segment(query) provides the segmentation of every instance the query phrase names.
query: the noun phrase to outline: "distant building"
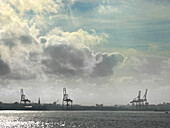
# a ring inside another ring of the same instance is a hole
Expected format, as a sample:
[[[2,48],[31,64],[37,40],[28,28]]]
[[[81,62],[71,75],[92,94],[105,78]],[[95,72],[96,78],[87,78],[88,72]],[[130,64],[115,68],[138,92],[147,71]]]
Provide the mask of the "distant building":
[[[96,104],[96,107],[103,107],[103,104]]]

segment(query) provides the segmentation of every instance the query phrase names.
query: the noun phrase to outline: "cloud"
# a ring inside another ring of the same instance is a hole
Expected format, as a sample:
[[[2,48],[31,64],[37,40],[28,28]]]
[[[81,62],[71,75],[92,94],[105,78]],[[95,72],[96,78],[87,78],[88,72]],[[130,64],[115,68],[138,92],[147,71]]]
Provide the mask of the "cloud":
[[[56,2],[55,2],[52,0],[47,0],[43,1],[37,0],[29,0],[25,1],[21,0],[11,0],[13,1],[8,1],[14,8],[22,14],[27,11],[31,11],[31,10],[37,13],[48,12],[52,12],[57,13],[59,11],[61,2],[60,0],[56,0]],[[56,4],[57,3],[59,4]]]
[[[111,53],[98,53],[94,54],[92,50],[87,47],[92,47],[97,45],[103,42],[105,34],[101,37],[93,30],[92,34],[88,33],[88,32],[81,29],[77,31],[73,32],[65,32],[59,29],[55,29],[44,36],[37,38],[37,35],[33,33],[32,28],[26,26],[20,22],[16,25],[12,24],[10,28],[4,28],[3,32],[0,33],[0,50],[1,48],[0,54],[4,60],[10,64],[10,73],[4,78],[8,79],[23,80],[35,79],[43,77],[50,78],[51,74],[57,77],[62,75],[67,76],[73,77],[71,76],[88,77],[90,76],[95,77],[100,77],[109,76],[113,74],[113,69],[117,64],[123,60],[123,56],[119,54]],[[20,26],[15,32],[15,26]],[[98,69],[101,67],[103,70]]]
[[[48,73],[56,74],[59,75],[59,74],[71,76],[84,76],[101,77],[108,76],[113,74],[113,68],[124,60],[124,58],[121,54],[117,54],[111,53],[112,54],[106,53],[98,53],[94,54],[90,49],[86,48],[78,48],[72,45],[66,44],[57,44],[55,45],[47,46],[44,50],[44,57],[42,61],[42,65],[43,64],[46,66],[45,71]]]
[[[23,1],[17,0],[13,0],[10,4],[6,3],[0,3],[3,4],[7,7],[0,9],[0,12],[4,12],[4,8],[6,13],[2,13],[1,21],[2,28],[0,32],[0,54],[3,60],[9,64],[10,70],[9,74],[4,78],[8,79],[23,80],[36,79],[40,77],[50,77],[50,73],[56,76],[56,77],[61,75],[68,76],[66,75],[73,76],[78,76],[82,77],[90,75],[96,77],[95,73],[97,71],[94,71],[95,67],[99,65],[99,63],[103,63],[103,61],[108,60],[102,55],[97,61],[96,57],[97,55],[93,53],[94,52],[87,47],[92,47],[104,42],[107,36],[106,34],[98,35],[94,29],[90,33],[81,29],[71,32],[65,32],[61,29],[56,28],[48,33],[41,37],[38,36],[38,31],[35,25],[30,26],[28,22],[21,18],[20,14],[17,13],[16,10],[10,7],[12,4],[22,14],[26,11],[34,10],[38,14],[38,11],[44,11],[40,5],[40,10],[35,10],[34,9],[34,5],[39,4],[45,4],[43,3],[37,3],[38,1],[34,3],[30,0],[26,2],[25,5]],[[106,71],[105,74],[110,75],[112,74]],[[112,65],[110,70],[116,65]],[[64,1],[60,2],[64,4]],[[73,3],[70,3],[68,6]]]
[[[83,71],[87,66],[88,60],[89,60],[93,61],[93,57],[89,50],[86,48],[79,49],[73,46],[74,45],[60,44],[56,44],[58,45],[47,46],[44,50],[45,59],[42,60],[42,64],[46,65],[47,69],[46,69],[48,73],[61,74],[68,75],[66,74],[73,75],[81,75],[82,72],[85,72]]]
[[[37,43],[37,41],[33,38],[35,37],[33,37],[28,33],[24,32],[18,33],[10,31],[6,32],[3,33],[1,38],[0,39],[1,43],[3,43],[5,45],[10,47],[11,48],[15,46],[22,45],[26,45],[30,44],[29,45],[33,44],[33,45]]]
[[[127,103],[138,90],[147,88],[155,93],[154,97],[161,93],[160,89],[162,86],[166,90],[167,100],[169,97],[169,88],[170,64],[168,47],[169,21],[169,3],[164,1],[160,2],[153,1],[141,1],[130,2],[133,0],[44,0],[8,0],[4,1],[0,0],[0,87],[2,87],[0,95],[4,101],[12,102],[18,98],[18,94],[17,90],[24,87],[29,95],[34,99],[37,95],[41,95],[44,102],[51,102],[52,97],[60,97],[63,86],[73,91],[68,91],[74,98],[75,103],[88,103],[101,102],[110,104],[117,103]],[[143,47],[142,51],[133,49],[127,50],[128,47],[139,49]],[[6,96],[10,94],[14,97],[10,99]],[[122,54],[112,52],[119,50]],[[128,56],[124,63],[125,58],[124,55]],[[120,64],[124,62],[121,66],[116,66]],[[161,97],[158,101],[162,101]]]
[[[98,11],[98,14],[102,15],[111,14],[112,15],[116,13],[120,13],[121,11],[117,8],[113,6],[107,5],[99,5],[98,8],[97,13]]]
[[[118,83],[122,82],[120,81],[119,80],[123,79],[123,77],[127,77],[130,76],[135,80],[133,81],[132,79],[132,85],[135,84],[136,80],[138,83],[138,87],[147,87],[147,86],[152,88],[153,85],[153,89],[156,85],[158,87],[168,85],[169,81],[169,78],[168,78],[170,74],[169,71],[169,57],[163,56],[165,57],[156,54],[154,55],[150,53],[146,52],[148,51],[143,52],[132,49],[130,49],[126,51],[128,52],[122,52],[127,56],[128,56],[125,62],[121,67],[117,68],[116,72],[114,74],[115,81],[117,81],[118,80],[117,84]],[[126,83],[128,83],[127,81]]]
[[[94,70],[92,74],[91,75],[95,77],[98,76],[102,77],[106,76],[113,75],[113,68],[117,65],[123,62],[124,60],[124,56],[118,53],[97,53],[95,56],[95,58],[97,62],[94,68]]]
[[[0,57],[0,76],[3,75],[9,74],[10,73],[10,69],[9,65],[2,60],[1,59]]]
[[[9,28],[10,28],[11,24],[15,23],[19,21],[18,17],[14,10],[9,6],[10,5],[5,3],[1,1],[0,2],[0,27],[2,32],[2,29]]]
[[[104,33],[100,34],[97,34],[95,30],[91,30],[91,33],[88,32],[83,30],[84,29],[80,29],[76,31],[72,32],[67,32],[69,31],[64,32],[62,29],[58,28],[55,28],[48,33],[46,35],[44,38],[43,37],[39,37],[44,39],[48,41],[46,44],[49,45],[47,44],[52,44],[58,42],[62,43],[66,43],[71,44],[77,47],[89,47],[91,48],[97,45],[99,45],[105,43],[107,38],[109,37],[108,35]]]

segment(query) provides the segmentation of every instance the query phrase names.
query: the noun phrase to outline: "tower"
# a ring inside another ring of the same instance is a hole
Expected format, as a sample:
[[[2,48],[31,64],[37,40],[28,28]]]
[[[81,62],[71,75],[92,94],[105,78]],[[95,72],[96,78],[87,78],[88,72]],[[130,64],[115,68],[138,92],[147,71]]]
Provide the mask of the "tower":
[[[40,96],[38,99],[38,105],[42,104],[40,102]]]

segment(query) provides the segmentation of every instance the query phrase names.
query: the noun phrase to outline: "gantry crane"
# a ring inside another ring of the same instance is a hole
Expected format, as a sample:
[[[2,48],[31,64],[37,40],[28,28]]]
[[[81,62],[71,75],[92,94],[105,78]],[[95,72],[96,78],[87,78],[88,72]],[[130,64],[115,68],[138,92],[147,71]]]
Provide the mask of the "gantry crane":
[[[25,95],[23,89],[21,89],[20,92],[21,96],[20,103],[28,104],[27,103],[27,102],[30,103],[31,102]]]
[[[67,93],[66,92],[66,88],[63,88],[63,96],[62,107],[64,108],[66,106],[68,110],[69,105],[70,106],[72,107],[73,100],[72,100],[69,98]]]
[[[137,104],[135,105],[140,104],[141,104],[142,101],[141,96],[141,91],[139,91],[138,94],[139,95],[130,102],[131,103],[134,105],[135,102]]]
[[[146,89],[145,93],[142,99],[141,96],[141,91],[139,91],[138,96],[131,101],[130,104],[131,102],[134,107],[136,104],[136,108],[138,105],[140,107],[142,105],[148,105],[147,98],[147,93],[148,89]]]

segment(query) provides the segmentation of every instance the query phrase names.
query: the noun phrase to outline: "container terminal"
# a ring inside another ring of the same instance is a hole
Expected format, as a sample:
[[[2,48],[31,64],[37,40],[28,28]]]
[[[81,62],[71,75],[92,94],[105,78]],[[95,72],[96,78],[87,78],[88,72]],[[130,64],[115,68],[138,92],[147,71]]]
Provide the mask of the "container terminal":
[[[69,98],[69,96],[66,90],[66,88],[63,88],[63,92],[62,103],[60,104],[58,103],[59,99],[55,102],[49,104],[45,103],[42,104],[40,98],[38,98],[38,102],[36,103],[32,103],[30,99],[29,100],[25,94],[23,89],[20,90],[20,102],[8,103],[6,103],[0,102],[0,110],[74,110],[79,111],[77,110],[83,111],[87,110],[104,111],[170,111],[170,103],[155,104],[149,104],[148,100],[147,99],[147,94],[148,90],[147,88],[142,98],[141,95],[141,91],[139,91],[137,97],[135,97],[131,102],[130,100],[130,104],[124,105],[120,105],[106,106],[102,104],[97,104],[90,106],[86,106],[75,104],[74,105],[73,99]]]

